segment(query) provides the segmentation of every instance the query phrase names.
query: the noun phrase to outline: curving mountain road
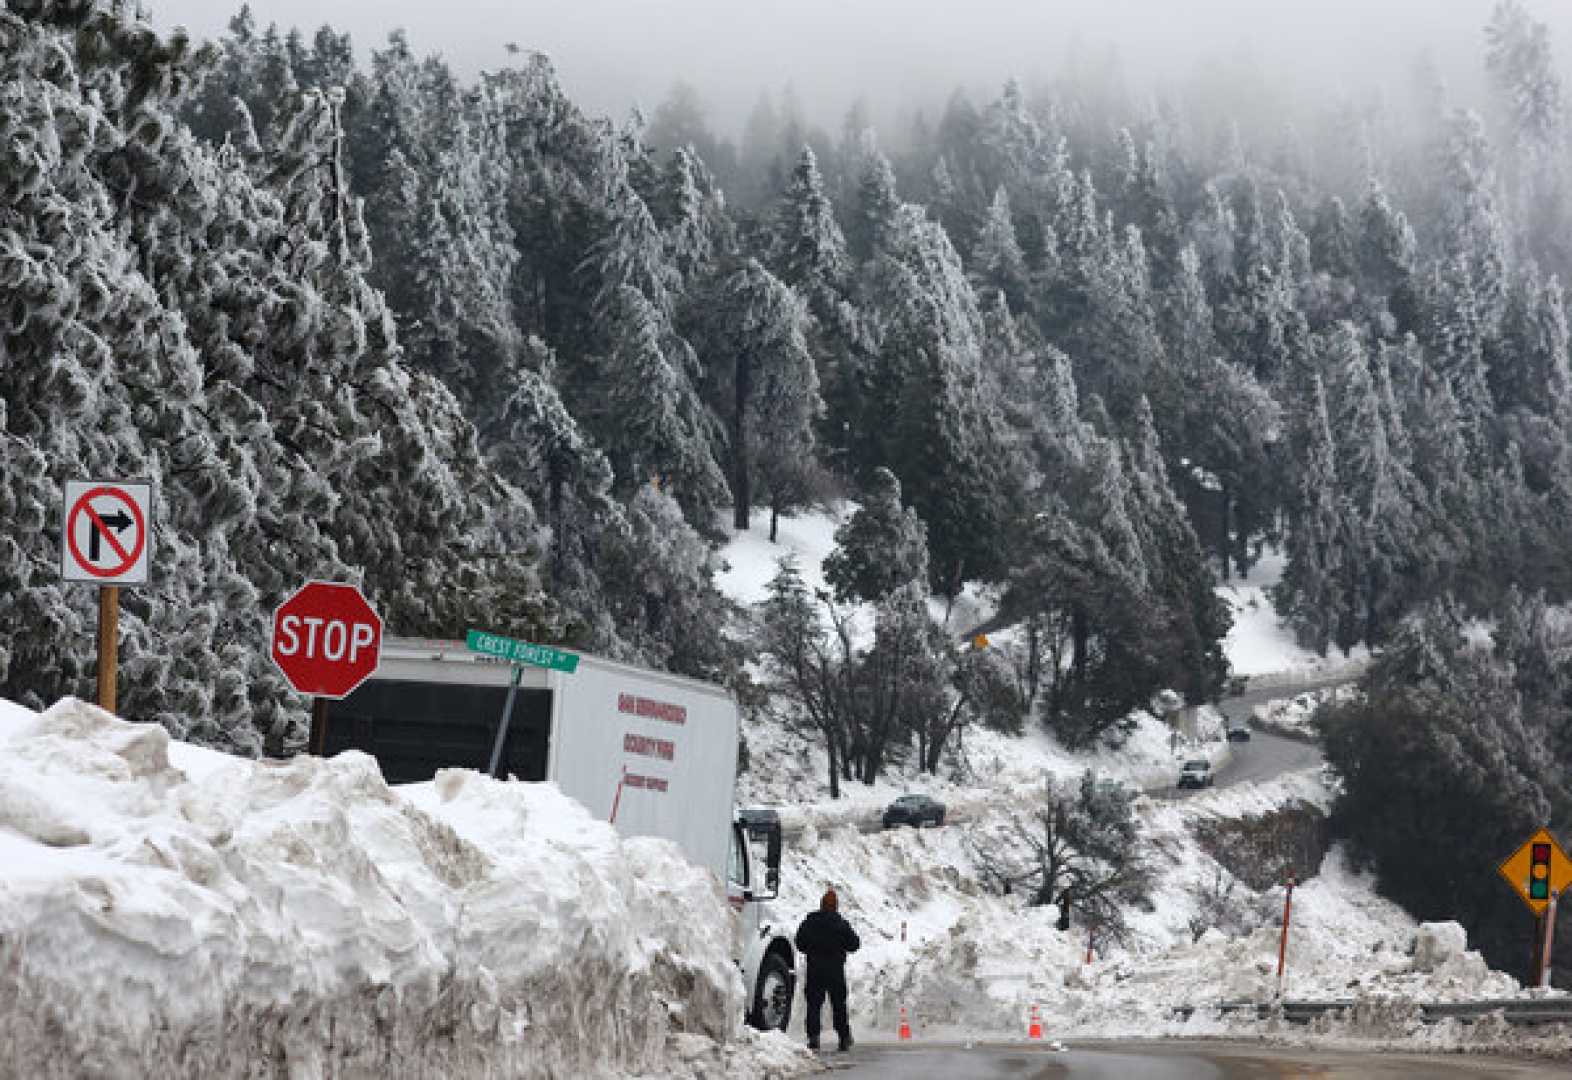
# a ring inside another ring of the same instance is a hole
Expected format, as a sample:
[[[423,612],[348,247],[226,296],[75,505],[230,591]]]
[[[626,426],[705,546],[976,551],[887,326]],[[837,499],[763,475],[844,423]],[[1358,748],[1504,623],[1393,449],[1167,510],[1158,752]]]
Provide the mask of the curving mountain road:
[[[1315,767],[1323,761],[1319,746],[1313,743],[1256,730],[1249,741],[1232,743],[1232,760],[1215,770],[1213,789],[1189,789],[1167,788],[1147,792],[1154,797],[1176,799],[1246,782],[1266,780],[1282,774]],[[1230,726],[1248,726],[1256,706],[1304,693],[1346,684],[1355,677],[1346,674],[1307,683],[1255,689],[1220,702],[1219,708],[1228,719]]]

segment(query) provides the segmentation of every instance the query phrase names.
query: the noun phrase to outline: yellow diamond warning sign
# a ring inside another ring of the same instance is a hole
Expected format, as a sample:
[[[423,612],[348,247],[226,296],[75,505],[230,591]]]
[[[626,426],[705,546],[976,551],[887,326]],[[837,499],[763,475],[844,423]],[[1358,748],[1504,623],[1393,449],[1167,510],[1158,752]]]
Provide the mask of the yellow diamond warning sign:
[[[1572,862],[1548,830],[1540,829],[1498,867],[1498,871],[1519,894],[1536,915],[1543,913],[1553,895],[1560,896],[1572,883]]]

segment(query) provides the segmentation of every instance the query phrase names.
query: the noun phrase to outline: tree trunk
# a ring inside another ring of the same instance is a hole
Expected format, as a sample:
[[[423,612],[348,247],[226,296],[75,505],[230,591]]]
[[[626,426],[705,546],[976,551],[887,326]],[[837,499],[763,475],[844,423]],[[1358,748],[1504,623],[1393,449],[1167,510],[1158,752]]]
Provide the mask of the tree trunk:
[[[837,757],[836,741],[832,733],[827,738],[829,769],[828,767],[830,795],[832,799],[840,798],[839,780],[837,769],[838,764]]]
[[[1220,542],[1219,550],[1221,573],[1220,581],[1225,584],[1230,581],[1231,571],[1231,560],[1230,555],[1232,546],[1230,523],[1232,500],[1229,488],[1226,482],[1222,482],[1219,526]]]
[[[1083,604],[1075,603],[1072,607],[1072,662],[1071,666],[1073,686],[1080,688],[1085,686],[1090,631],[1088,615]]]
[[[778,500],[771,499],[771,514],[769,534],[769,541],[773,543],[777,542],[778,532],[778,525],[780,514],[780,509]]]
[[[746,349],[739,351],[736,361],[734,385],[735,389],[731,428],[733,461],[734,525],[737,531],[748,531],[752,496],[751,487],[750,450],[748,440],[749,433],[746,418],[747,406],[752,388],[752,366],[750,353]]]
[[[1379,593],[1378,588],[1377,575],[1373,565],[1367,572],[1366,579],[1366,601],[1365,642],[1367,647],[1374,647],[1377,641],[1378,625],[1377,606]]]

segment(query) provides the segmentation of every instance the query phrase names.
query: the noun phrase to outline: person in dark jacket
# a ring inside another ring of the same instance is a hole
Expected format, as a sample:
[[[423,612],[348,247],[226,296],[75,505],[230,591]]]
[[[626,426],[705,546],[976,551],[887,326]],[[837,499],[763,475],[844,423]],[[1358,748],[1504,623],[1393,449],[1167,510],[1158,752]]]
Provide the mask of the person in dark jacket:
[[[805,1025],[809,1049],[819,1049],[822,1007],[827,994],[831,1003],[833,1024],[839,1038],[839,1049],[844,1052],[853,1046],[847,1010],[847,991],[844,968],[846,956],[860,947],[860,938],[838,911],[838,898],[832,887],[823,895],[819,910],[806,915],[795,936],[796,947],[807,957]]]

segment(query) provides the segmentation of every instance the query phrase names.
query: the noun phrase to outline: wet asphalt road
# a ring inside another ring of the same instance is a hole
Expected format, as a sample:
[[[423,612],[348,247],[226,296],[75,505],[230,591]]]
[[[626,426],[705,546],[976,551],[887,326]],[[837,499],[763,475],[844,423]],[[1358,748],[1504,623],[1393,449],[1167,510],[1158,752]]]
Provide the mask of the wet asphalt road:
[[[1502,1080],[1572,1078],[1572,1065],[1468,1056],[1433,1056],[1270,1047],[1247,1043],[1169,1042],[1081,1042],[1062,1052],[1021,1045],[936,1046],[860,1045],[847,1054],[829,1053],[823,1057],[835,1080],[1048,1080],[1284,1080],[1288,1078],[1316,1078],[1320,1080],[1398,1080],[1403,1077],[1430,1080],[1463,1080],[1467,1078]]]
[[[1183,798],[1249,781],[1265,780],[1281,774],[1314,767],[1322,762],[1322,753],[1317,745],[1255,730],[1250,741],[1232,743],[1232,759],[1214,772],[1214,786],[1210,789],[1183,789],[1173,788],[1148,791],[1151,796],[1162,798]]]
[[[1281,774],[1314,767],[1321,763],[1322,756],[1318,745],[1255,730],[1250,741],[1232,743],[1233,759],[1215,772],[1214,789],[1252,781],[1266,780]],[[1338,685],[1350,681],[1346,676],[1317,683],[1252,691],[1223,701],[1218,706],[1232,725],[1247,725],[1256,706],[1327,686]],[[1148,792],[1157,797],[1181,798],[1200,794],[1200,789],[1172,789]]]

